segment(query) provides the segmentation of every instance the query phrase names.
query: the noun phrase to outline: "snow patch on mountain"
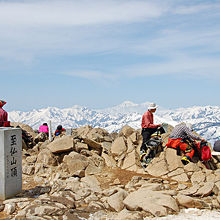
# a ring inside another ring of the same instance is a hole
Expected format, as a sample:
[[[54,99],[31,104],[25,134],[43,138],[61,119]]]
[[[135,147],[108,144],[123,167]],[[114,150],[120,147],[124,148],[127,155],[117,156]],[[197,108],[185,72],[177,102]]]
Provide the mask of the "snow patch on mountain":
[[[74,128],[87,125],[91,125],[93,127],[99,127],[104,128],[109,132],[117,132],[126,124],[136,129],[141,128],[141,119],[143,114],[147,109],[149,102],[138,104],[129,101],[125,101],[119,105],[104,109],[91,109],[81,106],[76,105],[70,108],[61,109],[56,107],[49,107],[37,110],[27,112],[15,111],[9,112],[9,121],[19,122],[30,125],[33,129],[38,129],[42,123],[51,121],[53,130],[55,130],[57,125],[62,124],[66,128]],[[155,123],[161,123],[165,122],[174,126],[180,122],[189,122],[193,124],[195,129],[199,134],[212,143],[220,136],[220,107],[216,106],[194,106],[194,107],[169,110],[159,107],[154,116]]]

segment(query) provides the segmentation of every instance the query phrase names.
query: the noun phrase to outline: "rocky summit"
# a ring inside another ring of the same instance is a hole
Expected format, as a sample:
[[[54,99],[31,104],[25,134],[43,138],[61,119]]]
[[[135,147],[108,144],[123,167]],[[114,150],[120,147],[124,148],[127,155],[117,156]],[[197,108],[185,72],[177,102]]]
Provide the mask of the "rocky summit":
[[[139,162],[139,152],[142,141],[141,132],[126,125],[117,133],[108,133],[105,129],[86,126],[72,129],[71,135],[62,134],[56,137],[50,142],[42,133],[38,134],[28,125],[18,124],[31,136],[30,140],[31,144],[23,142],[23,191],[15,197],[0,202],[0,219],[56,219],[60,220],[87,219],[112,219],[131,220],[165,216],[169,214],[177,214],[184,208],[219,209],[220,205],[220,179],[219,160],[217,156],[205,164],[197,158],[192,162],[185,166],[181,162],[181,157],[176,155],[176,150],[164,147],[163,151],[157,155],[144,170]],[[169,127],[169,132],[163,135],[163,146],[165,146],[171,127]]]

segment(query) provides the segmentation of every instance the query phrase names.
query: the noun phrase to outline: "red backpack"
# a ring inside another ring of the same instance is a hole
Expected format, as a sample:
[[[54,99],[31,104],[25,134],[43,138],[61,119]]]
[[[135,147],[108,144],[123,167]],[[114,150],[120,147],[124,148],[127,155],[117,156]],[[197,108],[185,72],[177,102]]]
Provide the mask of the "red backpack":
[[[211,159],[211,151],[206,141],[202,141],[199,143],[197,143],[197,148],[199,156],[199,158],[203,161],[207,161]]]

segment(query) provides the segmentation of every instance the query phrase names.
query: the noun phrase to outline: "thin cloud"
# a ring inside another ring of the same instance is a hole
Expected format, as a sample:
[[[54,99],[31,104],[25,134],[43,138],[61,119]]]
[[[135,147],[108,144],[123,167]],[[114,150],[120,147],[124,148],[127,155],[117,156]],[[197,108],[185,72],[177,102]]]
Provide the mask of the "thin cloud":
[[[120,70],[120,71],[124,76],[131,77],[140,77],[160,75],[172,75],[177,77],[181,76],[183,78],[194,78],[199,77],[219,80],[220,76],[219,72],[220,66],[219,59],[200,58],[190,57],[178,56],[178,55],[172,59],[166,61],[158,62],[151,62],[137,65],[129,66],[126,68]]]
[[[90,80],[101,80],[106,82],[110,81],[115,83],[117,80],[121,80],[125,78],[136,78],[149,76],[162,75],[168,75],[176,77],[187,78],[199,78],[220,80],[220,75],[219,71],[220,67],[219,59],[215,58],[215,59],[204,58],[192,57],[186,57],[182,54],[176,54],[176,56],[169,59],[170,60],[153,62],[144,63],[140,63],[136,65],[129,65],[126,67],[120,68],[116,68],[112,71],[112,75],[103,71],[83,70],[85,71],[77,70],[73,71],[64,73],[66,75],[82,78]]]
[[[52,61],[54,57],[63,56],[68,57],[78,55],[85,55],[86,59],[90,56],[98,54],[109,54],[113,56],[124,55],[125,59],[130,55],[134,57],[136,65],[129,65],[125,62],[120,66],[110,67],[102,65],[99,61],[94,59],[94,66],[98,66],[101,70],[92,67],[84,67],[88,70],[75,70],[63,73],[65,74],[91,80],[96,79],[113,80],[125,75],[132,76],[145,76],[159,74],[186,74],[201,75],[205,77],[211,77],[210,73],[217,78],[219,69],[218,59],[220,47],[220,32],[218,31],[219,25],[217,22],[207,22],[212,24],[206,28],[197,27],[196,20],[193,26],[187,19],[187,14],[194,14],[204,16],[203,19],[210,18],[205,16],[200,12],[207,12],[209,16],[212,11],[219,7],[219,4],[195,4],[191,1],[185,1],[180,4],[179,1],[163,1],[157,0],[153,1],[131,0],[96,0],[92,1],[88,0],[74,1],[66,0],[60,1],[38,0],[40,1],[26,0],[24,1],[0,1],[0,26],[1,30],[0,41],[0,52],[1,62],[14,60],[25,64],[33,64],[36,60],[40,62],[50,57]],[[136,55],[140,56],[146,60],[149,58],[153,62],[139,63]],[[216,14],[216,21],[219,17]],[[110,71],[115,74],[109,74]]]
[[[26,0],[24,1],[0,1],[0,27],[1,31],[0,40],[0,57],[6,60],[10,59],[29,63],[33,62],[36,57],[48,56],[96,53],[104,53],[115,50],[120,50],[121,46],[126,44],[126,29],[121,30],[120,25],[131,25],[139,22],[143,22],[160,17],[167,10],[165,6],[157,1],[153,2],[149,1],[133,0],[97,0],[91,1],[87,0],[77,1],[64,0],[60,1],[41,1]]]
[[[198,53],[202,51],[208,53],[200,53],[200,55],[204,54],[205,55],[209,54],[213,52],[213,53],[220,50],[220,31],[215,29],[213,28],[207,28],[205,31],[201,30],[180,30],[176,29],[170,30],[165,30],[161,31],[159,35],[153,39],[152,38],[148,39],[143,39],[138,42],[138,44],[131,46],[130,49],[134,52],[141,54],[155,55],[164,56],[168,56],[171,54],[179,52],[183,52],[192,54],[193,53]]]
[[[176,14],[182,14],[180,15],[189,14],[193,14],[202,12],[214,9],[215,10],[219,10],[220,8],[220,4],[218,3],[211,3],[213,4],[209,3],[210,4],[205,3],[205,5],[203,2],[203,4],[187,6],[181,6],[176,8],[175,11]]]
[[[82,78],[92,80],[115,80],[116,78],[117,77],[111,74],[107,74],[101,71],[93,70],[75,70],[73,71],[66,72],[62,73],[65,75],[69,75],[70,76]]]
[[[158,17],[162,15],[166,9],[160,5],[149,1],[133,0],[128,1],[124,0],[97,0],[89,1],[91,0],[71,1],[67,0],[57,1],[51,1],[48,0],[44,1],[33,1],[11,2],[0,2],[0,25],[10,25],[15,26],[19,25],[28,27],[32,26],[62,26],[85,25],[110,24],[113,23],[131,23],[140,21],[144,21],[148,19]]]

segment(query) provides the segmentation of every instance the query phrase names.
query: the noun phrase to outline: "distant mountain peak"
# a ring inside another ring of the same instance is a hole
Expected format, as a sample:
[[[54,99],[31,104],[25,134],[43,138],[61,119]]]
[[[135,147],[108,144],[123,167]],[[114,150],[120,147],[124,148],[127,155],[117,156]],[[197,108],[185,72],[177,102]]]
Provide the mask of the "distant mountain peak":
[[[130,106],[134,106],[138,105],[132,102],[127,100],[128,101],[125,101],[118,105],[119,106],[125,106],[126,107]]]
[[[73,128],[87,125],[91,125],[93,127],[100,127],[105,129],[110,132],[118,131],[126,124],[136,129],[139,129],[141,125],[141,119],[143,114],[147,109],[149,103],[136,104],[130,101],[125,101],[122,103],[107,109],[90,109],[86,107],[75,105],[69,108],[63,108],[51,107],[25,112],[17,111],[9,112],[9,120],[13,122],[20,122],[28,125],[37,130],[41,124],[45,122],[51,121],[53,129],[59,124],[61,124],[67,128]],[[212,143],[217,139],[217,131],[220,127],[220,107],[216,106],[193,106],[195,107],[182,108],[170,110],[160,108],[155,114],[155,123],[160,123],[165,122],[171,124],[173,126],[181,121],[189,122],[193,124],[199,134]]]

